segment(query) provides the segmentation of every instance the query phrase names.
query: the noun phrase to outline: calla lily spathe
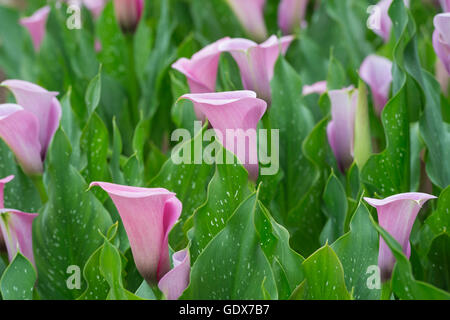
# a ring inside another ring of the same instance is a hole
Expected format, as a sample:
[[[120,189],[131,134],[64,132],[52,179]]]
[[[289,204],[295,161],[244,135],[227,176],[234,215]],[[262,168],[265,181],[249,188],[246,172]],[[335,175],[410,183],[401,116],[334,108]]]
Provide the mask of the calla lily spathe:
[[[215,92],[216,88],[216,82],[219,60],[221,52],[219,49],[220,44],[229,39],[228,36],[215,42],[207,46],[192,56],[191,59],[183,58],[178,59],[172,66],[172,67],[185,75],[189,85],[191,93],[202,93]],[[204,115],[196,109],[195,110],[198,120],[204,120]]]
[[[257,98],[255,92],[249,91],[233,91],[231,92],[225,92],[183,95],[180,99],[187,99],[193,102],[194,106],[200,110],[207,118],[216,132],[219,140],[226,149],[235,154],[248,171],[250,179],[257,180],[259,173],[258,157],[256,135],[256,128],[259,121],[267,109],[267,103],[263,100]],[[234,135],[234,139],[227,139],[227,130],[231,130]],[[254,135],[250,133],[248,143],[246,143],[247,135],[247,130],[253,130]],[[245,145],[245,148],[241,149],[238,147]]]
[[[370,86],[373,98],[374,106],[377,114],[380,115],[388,100],[392,81],[392,62],[386,58],[375,55],[370,55],[362,62],[359,72],[361,78]]]
[[[243,85],[246,90],[250,90],[256,92],[259,98],[264,99],[270,106],[271,100],[271,93],[270,82],[273,76],[275,64],[280,54],[285,54],[289,46],[294,39],[294,36],[285,36],[279,39],[276,36],[272,36],[263,43],[259,45],[251,40],[238,38],[230,39],[220,44],[219,48],[221,51],[228,52],[232,55],[239,67]]]
[[[106,0],[64,0],[66,1],[68,5],[75,5],[79,6],[84,5],[91,13],[94,18],[98,18],[102,12],[106,4]]]
[[[411,231],[415,220],[419,211],[427,201],[436,197],[428,194],[420,193],[404,193],[391,196],[382,200],[378,199],[364,198],[366,202],[377,209],[379,225],[383,228],[400,244],[405,255],[409,258],[411,254],[411,249],[409,240]],[[383,282],[390,278],[395,262],[395,258],[384,240],[380,237],[378,264],[380,268],[381,278]]]
[[[144,0],[114,0],[114,7],[117,20],[121,28],[125,32],[129,32],[133,33],[136,29],[142,16],[144,4]]]
[[[14,178],[14,176],[9,176],[0,180],[0,241],[5,243],[8,254],[9,261],[12,261],[18,250],[34,264],[34,258],[32,246],[32,222],[38,216],[35,214],[25,213],[17,210],[4,208],[4,186]]]
[[[159,289],[163,292],[167,300],[176,300],[182,295],[183,291],[187,288],[189,284],[190,270],[190,258],[188,249],[186,249],[177,252],[172,255],[173,264],[173,268],[162,277],[158,284]]]
[[[434,19],[435,30],[433,34],[433,45],[436,53],[442,63],[445,67],[448,74],[450,74],[450,13],[443,13],[437,15]]]
[[[115,205],[119,213],[128,236],[135,263],[137,268],[140,273],[149,284],[156,285],[159,281],[170,269],[168,238],[171,229],[180,216],[182,209],[182,204],[176,197],[174,193],[162,188],[145,188],[126,186],[103,182],[93,182],[89,187],[98,186],[108,193]]]
[[[331,103],[331,112],[332,118],[327,127],[327,134],[329,143],[336,158],[339,168],[343,173],[352,164],[353,160],[354,141],[355,119],[358,97],[358,90],[351,88],[345,88],[347,89],[336,90],[332,90],[328,92]]]
[[[449,12],[450,10],[450,0],[440,0],[440,3],[442,8],[444,12]]]
[[[50,12],[50,6],[45,6],[35,12],[32,16],[20,19],[20,24],[26,28],[29,32],[33,43],[34,48],[36,52],[40,49],[44,36],[45,36],[47,19]]]
[[[42,174],[44,161],[48,147],[59,125],[61,114],[61,107],[59,101],[55,98],[58,93],[54,92],[50,92],[39,86],[32,83],[20,80],[7,80],[0,84],[6,87],[12,92],[16,99],[17,104],[6,104],[0,105],[0,136],[14,152],[25,173],[32,175],[37,175]]]
[[[383,38],[385,42],[388,42],[390,37],[392,26],[392,22],[389,15],[389,9],[393,1],[394,0],[382,0],[377,4],[377,8],[379,11],[379,19],[377,28],[373,29],[374,32]],[[409,7],[410,1],[411,0],[404,0],[405,5]]]
[[[264,19],[264,9],[266,0],[227,0],[228,3],[237,17],[242,26],[246,31],[251,38],[257,41],[263,41],[267,36],[267,31]]]
[[[281,0],[278,10],[278,24],[280,28],[284,34],[290,34],[294,32],[296,28],[300,27],[305,15],[308,3],[308,0]]]

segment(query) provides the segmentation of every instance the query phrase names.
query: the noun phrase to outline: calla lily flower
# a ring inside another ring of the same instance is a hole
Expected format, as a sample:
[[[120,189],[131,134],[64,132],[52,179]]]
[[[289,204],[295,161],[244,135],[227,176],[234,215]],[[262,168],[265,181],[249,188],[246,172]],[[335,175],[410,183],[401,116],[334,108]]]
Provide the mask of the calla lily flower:
[[[327,90],[327,82],[325,81],[320,81],[311,85],[307,85],[303,86],[303,90],[302,92],[304,96],[312,94],[318,94],[320,95],[326,92]]]
[[[392,81],[392,62],[389,60],[383,57],[375,55],[370,55],[362,62],[359,73],[362,79],[370,86],[372,93],[375,108],[378,115],[380,115],[388,100],[389,96],[390,88]]]
[[[26,28],[30,33],[34,48],[37,53],[39,50],[46,31],[46,24],[50,10],[50,6],[44,6],[35,12],[32,16],[20,19],[20,24]]]
[[[443,65],[444,65],[446,70],[449,75],[450,73],[450,13],[443,13],[437,15],[434,19],[435,30],[433,34],[433,44],[435,51]]]
[[[450,10],[450,0],[440,0],[440,3],[442,8],[444,12],[449,12]]]
[[[379,19],[377,28],[374,28],[373,31],[384,39],[385,43],[389,41],[392,26],[392,22],[389,15],[388,11],[391,5],[393,0],[381,0],[377,5],[378,10],[378,15]],[[404,0],[405,5],[409,7],[410,0]]]
[[[378,199],[364,198],[369,204],[377,209],[379,224],[400,244],[405,255],[409,258],[411,254],[411,249],[409,240],[411,231],[415,220],[419,211],[427,201],[436,197],[428,194],[420,193],[402,193],[380,200]],[[384,240],[380,237],[378,264],[380,268],[382,281],[386,281],[390,278],[395,262],[395,258]]]
[[[159,289],[164,293],[165,297],[169,300],[176,300],[182,295],[183,291],[187,288],[189,284],[190,270],[190,259],[188,249],[184,249],[173,254],[172,258],[173,262],[173,268],[162,277],[158,284]]]
[[[343,172],[352,164],[353,160],[354,141],[355,117],[358,99],[358,90],[351,88],[347,88],[345,89],[328,91],[328,93],[331,103],[331,110],[332,120],[328,123],[327,132],[328,140],[331,147],[336,158],[339,168]]]
[[[264,9],[266,0],[227,0],[228,3],[237,17],[242,26],[246,31],[250,37],[257,41],[262,41],[267,38],[267,31],[264,19]]]
[[[49,145],[58,127],[61,116],[61,107],[59,102],[55,97],[59,93],[55,92],[49,92],[41,87],[29,82],[18,80],[7,80],[0,84],[11,90],[16,99],[17,105],[9,104],[0,105],[0,136],[9,146],[12,149],[25,172],[30,175],[38,175],[42,173],[43,169],[43,164],[47,151]]]
[[[11,181],[14,177],[15,176],[8,176],[8,177],[1,179],[0,180],[0,209],[3,209],[4,207],[4,188],[5,184]],[[4,240],[1,231],[0,233],[0,248],[2,248],[4,244]]]
[[[239,67],[244,88],[256,92],[259,98],[264,99],[270,106],[271,100],[271,93],[270,82],[273,76],[275,64],[280,54],[284,54],[295,37],[291,36],[285,36],[279,39],[275,36],[271,36],[268,40],[259,45],[250,40],[238,38],[228,40],[220,44],[219,50],[228,52],[232,55]]]
[[[134,33],[143,13],[144,0],[114,0],[114,6],[116,17],[121,28],[123,32],[128,33],[126,32]]]
[[[6,247],[8,254],[9,261],[12,261],[18,250],[25,256],[34,264],[34,258],[32,246],[32,222],[37,216],[37,214],[25,213],[17,210],[4,208],[4,186],[14,178],[14,176],[9,176],[0,180],[0,242],[5,242]]]
[[[308,3],[308,0],[281,0],[278,10],[278,24],[280,28],[284,34],[289,34],[295,31],[296,28],[300,27],[305,15]]]
[[[92,14],[94,18],[98,18],[102,12],[106,4],[105,0],[83,0],[84,5],[89,9]]]
[[[98,186],[108,193],[115,205],[119,213],[128,236],[129,241],[137,269],[144,278],[150,284],[156,284],[170,269],[168,238],[171,229],[180,216],[182,209],[182,203],[176,198],[175,194],[165,189],[159,188],[143,188],[126,186],[103,182],[93,182],[89,187]]]
[[[191,93],[202,93],[215,92],[216,88],[216,82],[219,60],[221,52],[219,49],[219,45],[230,38],[226,37],[215,42],[207,46],[192,56],[191,59],[183,58],[178,59],[171,67],[184,74],[187,78]],[[204,120],[204,116],[196,109],[194,109],[199,120]]]
[[[188,94],[184,95],[179,99],[188,99],[204,114],[209,121],[216,132],[218,139],[226,149],[235,154],[248,171],[251,179],[256,180],[259,174],[258,156],[257,151],[256,128],[259,121],[267,109],[267,103],[263,100],[256,98],[256,93],[251,91],[233,91],[231,92],[208,93],[198,94]]]

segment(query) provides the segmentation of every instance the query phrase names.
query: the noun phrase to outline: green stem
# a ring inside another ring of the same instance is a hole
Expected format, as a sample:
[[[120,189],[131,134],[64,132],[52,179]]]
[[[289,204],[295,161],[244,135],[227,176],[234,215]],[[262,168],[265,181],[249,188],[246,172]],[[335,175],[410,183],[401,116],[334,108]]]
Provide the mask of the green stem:
[[[391,295],[392,291],[391,284],[390,280],[388,281],[387,281],[382,284],[381,293],[381,300],[390,300]]]
[[[128,50],[128,57],[129,61],[128,72],[128,83],[129,87],[128,88],[130,99],[130,117],[134,125],[138,125],[140,117],[139,116],[139,109],[138,102],[139,88],[136,73],[135,67],[134,46],[134,40],[133,35],[126,35],[126,39]]]
[[[43,182],[43,176],[35,176],[31,178],[33,182],[38,191],[42,204],[45,204],[48,200],[48,196],[46,191],[45,186]]]

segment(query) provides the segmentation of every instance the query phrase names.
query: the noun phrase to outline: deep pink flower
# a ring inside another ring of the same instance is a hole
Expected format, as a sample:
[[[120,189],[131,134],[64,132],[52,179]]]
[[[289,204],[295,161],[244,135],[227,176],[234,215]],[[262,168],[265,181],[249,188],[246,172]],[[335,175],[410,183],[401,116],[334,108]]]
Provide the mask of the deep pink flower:
[[[353,162],[354,140],[355,118],[358,96],[358,91],[352,88],[347,88],[345,89],[328,91],[328,93],[331,103],[331,110],[332,120],[328,123],[327,132],[328,140],[335,156],[340,170],[344,172]]]
[[[415,220],[419,211],[427,201],[436,197],[428,194],[420,193],[402,193],[380,200],[378,199],[364,198],[369,204],[377,209],[379,225],[383,228],[400,244],[405,255],[409,258],[411,253],[411,249],[409,240],[411,231]],[[380,237],[378,264],[380,268],[382,281],[387,281],[390,277],[395,263],[395,259],[391,251],[383,239]]]
[[[251,91],[233,91],[231,92],[226,92],[195,94],[188,94],[184,95],[179,99],[187,99],[193,102],[196,107],[204,114],[209,121],[216,132],[218,139],[226,149],[235,154],[248,171],[251,179],[256,180],[259,172],[257,145],[257,135],[256,128],[259,121],[262,117],[267,107],[267,103],[263,100],[256,98],[256,93]]]
[[[181,214],[182,208],[181,202],[176,198],[175,194],[165,189],[159,188],[143,188],[119,185],[103,182],[93,182],[90,186],[99,186],[108,193],[115,205],[119,213],[128,236],[136,266],[140,273],[149,284],[156,284],[170,269],[168,237],[171,229]]]
[[[51,140],[58,127],[61,116],[61,107],[59,101],[55,98],[58,93],[54,92],[50,92],[32,83],[20,80],[7,80],[0,84],[11,90],[15,97],[17,104],[6,104],[0,105],[0,136],[9,146],[12,149],[25,172],[30,175],[38,175],[42,173],[43,169],[43,163]]]
[[[246,90],[255,91],[260,99],[264,99],[270,106],[271,100],[271,93],[270,82],[273,76],[275,64],[280,54],[285,54],[294,37],[290,36],[286,36],[279,39],[276,36],[272,36],[262,44],[258,44],[250,40],[237,38],[228,40],[223,42],[219,45],[219,49],[230,53],[238,64],[240,71],[243,85]]]
[[[308,3],[308,0],[281,0],[278,10],[278,24],[280,28],[284,34],[289,34],[294,32],[296,28],[300,27],[305,15]]]
[[[134,32],[142,16],[144,3],[144,0],[114,0],[114,5],[116,17],[121,28],[125,32]]]
[[[30,33],[34,48],[36,52],[39,51],[42,41],[45,35],[46,29],[46,24],[48,16],[50,12],[50,6],[45,6],[35,12],[32,16],[20,19],[20,24],[24,26]]]
[[[359,73],[362,79],[370,86],[372,93],[375,109],[378,115],[380,115],[388,100],[389,96],[390,89],[392,81],[392,62],[389,60],[383,57],[375,55],[370,55],[362,62]]]
[[[188,286],[189,285],[190,269],[190,260],[188,248],[173,254],[172,258],[173,262],[173,268],[162,277],[158,284],[159,289],[164,293],[165,297],[169,300],[177,300]]]
[[[243,27],[246,31],[250,37],[257,41],[263,41],[267,36],[267,32],[265,23],[264,18],[264,9],[266,0],[227,0],[227,1],[237,17]]]

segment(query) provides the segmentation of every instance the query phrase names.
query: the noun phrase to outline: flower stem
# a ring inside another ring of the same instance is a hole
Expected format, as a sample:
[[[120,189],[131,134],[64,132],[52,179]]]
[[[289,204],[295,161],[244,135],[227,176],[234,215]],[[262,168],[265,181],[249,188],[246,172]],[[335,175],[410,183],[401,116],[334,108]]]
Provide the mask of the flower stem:
[[[134,125],[138,124],[140,119],[139,114],[138,97],[139,95],[137,78],[135,68],[134,45],[134,39],[132,34],[126,35],[126,39],[128,50],[128,58],[129,62],[128,71],[128,77],[129,79],[128,84],[128,88],[130,99],[129,107],[130,111],[130,117]]]
[[[45,186],[43,182],[43,177],[42,175],[40,176],[36,176],[32,177],[32,180],[35,186],[38,191],[42,204],[44,204],[48,201],[48,197],[47,192],[45,188]]]
[[[381,293],[381,300],[390,300],[391,295],[392,291],[391,284],[391,280],[387,281],[382,284]]]

